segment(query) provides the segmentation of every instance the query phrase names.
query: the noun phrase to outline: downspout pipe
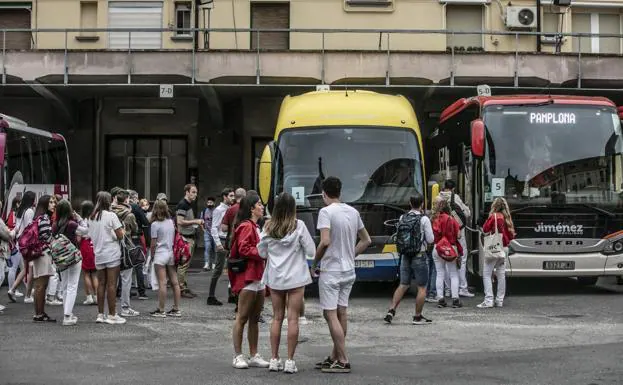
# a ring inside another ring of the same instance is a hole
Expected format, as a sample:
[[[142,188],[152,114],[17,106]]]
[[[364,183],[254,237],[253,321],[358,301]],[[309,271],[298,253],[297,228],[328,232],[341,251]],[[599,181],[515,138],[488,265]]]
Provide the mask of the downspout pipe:
[[[194,47],[195,51],[199,49],[199,29],[198,31],[199,25],[199,13],[201,2],[201,0],[197,0],[195,1],[194,10],[194,24],[195,28],[194,37]]]
[[[537,40],[536,45],[536,50],[539,54],[541,51],[541,47],[542,41],[540,31],[541,33],[541,0],[536,0],[536,10],[537,16],[536,14],[537,20],[537,30],[538,34],[536,36]]]

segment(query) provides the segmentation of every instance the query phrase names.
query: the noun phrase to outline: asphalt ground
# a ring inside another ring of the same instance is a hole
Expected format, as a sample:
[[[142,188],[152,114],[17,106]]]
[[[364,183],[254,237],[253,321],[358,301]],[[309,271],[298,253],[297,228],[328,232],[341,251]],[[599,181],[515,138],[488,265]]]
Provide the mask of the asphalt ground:
[[[505,308],[479,309],[475,307],[482,299],[482,294],[463,300],[465,307],[461,309],[439,309],[427,303],[424,314],[435,321],[430,326],[411,326],[414,299],[411,295],[404,300],[392,325],[382,323],[393,288],[387,284],[356,284],[349,310],[350,323],[347,345],[353,369],[350,374],[324,374],[314,369],[314,363],[328,354],[331,341],[316,298],[312,296],[306,299],[307,314],[310,324],[301,327],[302,342],[298,347],[296,357],[299,372],[294,375],[271,373],[266,369],[237,370],[232,368],[231,330],[234,306],[208,307],[206,301],[210,274],[196,269],[189,275],[190,286],[199,294],[199,298],[182,300],[183,318],[154,319],[147,314],[156,307],[156,293],[148,291],[149,301],[132,300],[132,307],[141,312],[140,317],[130,318],[125,325],[115,326],[95,323],[96,306],[83,306],[84,294],[81,288],[74,313],[79,317],[78,325],[66,328],[60,324],[36,324],[32,323],[33,307],[24,303],[10,304],[0,317],[0,384],[264,384],[294,382],[302,384],[623,384],[623,325],[622,305],[623,286],[617,286],[613,279],[601,279],[597,287],[581,287],[572,279],[510,279]],[[268,322],[260,327],[260,351],[266,359],[270,358]],[[224,276],[216,293],[222,300],[226,299],[227,285]],[[62,306],[47,307],[48,314],[61,320]],[[6,285],[0,289],[0,304],[7,304]],[[264,317],[270,323],[271,307],[267,301]]]

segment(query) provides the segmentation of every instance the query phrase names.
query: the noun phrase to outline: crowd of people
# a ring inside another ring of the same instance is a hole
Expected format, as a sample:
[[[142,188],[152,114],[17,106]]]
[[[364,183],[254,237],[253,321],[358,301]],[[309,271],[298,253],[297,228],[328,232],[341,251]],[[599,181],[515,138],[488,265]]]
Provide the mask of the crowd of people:
[[[351,369],[346,343],[349,298],[355,279],[355,257],[365,251],[372,242],[358,211],[340,200],[342,184],[338,178],[328,177],[322,181],[322,195],[325,205],[318,213],[317,226],[321,241],[316,245],[306,225],[296,217],[296,200],[286,191],[277,196],[270,217],[266,217],[262,203],[256,191],[224,188],[218,207],[213,197],[206,198],[206,208],[196,215],[197,186],[185,185],[184,196],[172,212],[166,194],[159,194],[153,204],[139,197],[135,191],[115,187],[109,192],[100,190],[94,202],[83,201],[78,214],[63,197],[46,195],[37,198],[34,192],[28,191],[13,201],[7,216],[0,221],[0,273],[9,268],[8,296],[11,302],[22,296],[25,303],[34,303],[33,322],[57,322],[45,312],[45,306],[63,305],[63,325],[74,325],[79,321],[73,312],[82,270],[86,296],[85,305],[98,305],[95,322],[118,325],[126,323],[127,318],[140,315],[131,306],[131,285],[135,278],[139,300],[146,300],[146,285],[159,292],[157,307],[149,316],[161,318],[182,316],[180,299],[198,296],[188,285],[187,273],[197,242],[199,228],[204,232],[204,270],[212,272],[207,304],[214,307],[223,305],[215,295],[218,282],[226,268],[229,281],[229,302],[237,303],[232,335],[234,368],[262,367],[277,372],[294,373],[298,371],[294,357],[299,337],[299,322],[304,319],[304,291],[314,278],[318,278],[319,300],[333,343],[332,351],[315,367],[329,373],[348,373]],[[391,324],[400,302],[413,280],[418,288],[413,323],[417,325],[433,323],[421,314],[426,301],[436,303],[439,308],[448,307],[445,297],[450,297],[454,308],[462,307],[459,296],[470,296],[464,276],[466,250],[464,227],[469,210],[455,193],[452,181],[448,181],[443,192],[435,200],[430,218],[424,214],[424,196],[416,194],[410,198],[411,210],[399,219],[396,237],[401,256],[400,281],[384,321]],[[505,287],[504,259],[498,256],[486,259],[484,280],[485,298],[478,308],[503,306]],[[503,198],[496,198],[482,231],[487,234],[500,234],[505,248],[515,235],[507,204]],[[271,357],[266,361],[259,352],[258,339],[264,301],[269,296],[273,311],[270,333]],[[130,250],[140,248],[146,257],[145,265],[127,263]],[[284,319],[288,322],[286,360],[282,361],[279,350]],[[167,312],[165,307],[168,285],[173,289],[173,304]],[[248,336],[248,355],[243,352],[243,335],[246,327]],[[497,296],[493,296],[492,277],[495,273],[498,284]],[[24,281],[26,287],[24,295],[18,289]],[[144,276],[153,269],[154,280]],[[310,269],[307,261],[311,256],[314,260]],[[59,245],[65,245],[63,254],[58,251]],[[117,296],[121,303],[118,311]]]

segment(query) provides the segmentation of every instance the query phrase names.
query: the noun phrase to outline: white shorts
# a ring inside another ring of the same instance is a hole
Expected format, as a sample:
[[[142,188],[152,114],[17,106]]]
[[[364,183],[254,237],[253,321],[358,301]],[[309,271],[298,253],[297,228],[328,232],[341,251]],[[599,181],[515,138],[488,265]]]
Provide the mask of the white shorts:
[[[348,307],[349,299],[356,276],[354,271],[342,272],[333,272],[321,271],[318,281],[320,306],[324,310],[335,310],[339,307]]]
[[[153,262],[155,265],[168,266],[166,265],[173,266],[174,264],[174,257],[172,253],[171,254],[161,253],[156,253],[154,257],[153,258]]]
[[[260,282],[262,281],[255,281],[247,285],[242,289],[245,290],[246,290],[258,292],[265,290],[265,285]]]

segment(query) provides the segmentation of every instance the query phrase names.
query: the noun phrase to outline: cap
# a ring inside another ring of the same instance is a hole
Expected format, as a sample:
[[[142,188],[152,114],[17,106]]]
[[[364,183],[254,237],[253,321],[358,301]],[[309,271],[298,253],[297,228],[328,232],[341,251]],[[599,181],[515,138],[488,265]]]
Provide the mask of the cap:
[[[165,193],[160,193],[158,194],[157,195],[156,200],[163,200],[168,202],[168,198]]]
[[[123,190],[121,187],[115,186],[117,187],[113,187],[110,191],[110,192],[113,197],[117,195],[119,192]]]

